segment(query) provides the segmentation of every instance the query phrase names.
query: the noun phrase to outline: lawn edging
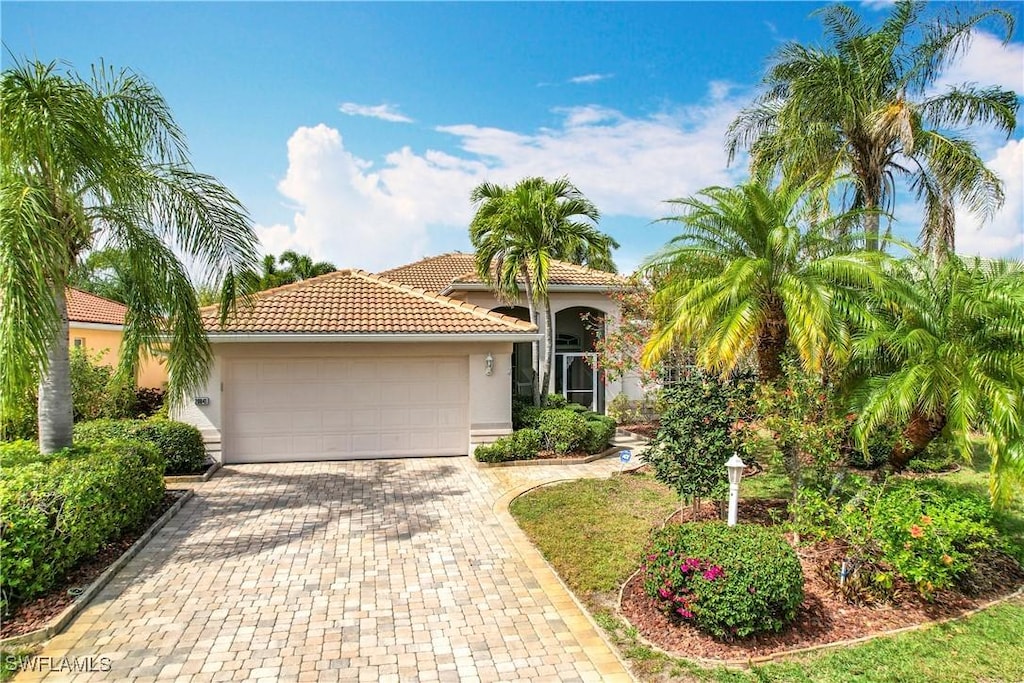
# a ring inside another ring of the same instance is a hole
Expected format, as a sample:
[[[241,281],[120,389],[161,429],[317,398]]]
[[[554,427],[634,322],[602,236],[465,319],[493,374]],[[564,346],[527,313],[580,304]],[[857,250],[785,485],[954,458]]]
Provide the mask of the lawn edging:
[[[475,456],[470,457],[477,467],[485,469],[500,467],[533,466],[556,465],[576,465],[587,464],[608,457],[627,448],[622,446],[612,446],[600,452],[583,458],[553,458],[520,460],[492,463],[486,463],[476,460]]]
[[[863,636],[810,646],[790,649],[756,657],[731,659],[719,659],[687,656],[664,649],[643,636],[623,612],[622,605],[625,589],[643,570],[639,567],[622,584],[619,589],[615,612],[617,617],[634,630],[633,637],[646,647],[670,658],[684,660],[706,668],[723,667],[730,669],[748,669],[755,665],[766,664],[785,658],[856,645],[882,638],[919,631],[949,623],[953,623],[964,620],[991,608],[1024,595],[1024,586],[1006,595],[999,597],[956,616],[939,619]]]
[[[630,680],[637,681],[626,659],[604,630],[595,620],[592,615],[545,557],[538,547],[533,543],[511,513],[510,506],[516,499],[534,490],[565,482],[577,481],[577,478],[560,478],[543,482],[520,486],[505,493],[496,500],[492,509],[502,522],[509,525],[509,530],[518,532],[519,539],[512,539],[527,565],[538,580],[537,571],[538,565],[547,570],[575,606],[578,611],[612,654]],[[533,559],[526,557],[522,551],[522,547],[532,550]],[[571,622],[567,621],[571,632],[579,639]]]
[[[62,632],[70,623],[109,582],[127,562],[133,558],[145,547],[155,534],[173,518],[194,494],[193,489],[185,489],[182,496],[168,509],[123,553],[109,566],[67,607],[44,627],[22,634],[0,640],[0,648],[7,648],[46,641]]]
[[[223,465],[219,460],[213,460],[207,467],[204,473],[192,475],[164,475],[165,484],[169,486],[178,484],[197,483],[201,483],[209,481],[217,470]]]

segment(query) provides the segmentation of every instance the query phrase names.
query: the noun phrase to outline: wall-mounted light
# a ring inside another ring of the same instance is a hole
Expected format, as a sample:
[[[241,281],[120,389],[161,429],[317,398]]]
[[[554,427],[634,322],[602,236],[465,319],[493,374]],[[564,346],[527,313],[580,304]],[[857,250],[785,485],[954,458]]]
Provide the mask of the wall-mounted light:
[[[490,377],[493,373],[494,367],[494,359],[491,353],[489,351],[485,358],[485,374]]]

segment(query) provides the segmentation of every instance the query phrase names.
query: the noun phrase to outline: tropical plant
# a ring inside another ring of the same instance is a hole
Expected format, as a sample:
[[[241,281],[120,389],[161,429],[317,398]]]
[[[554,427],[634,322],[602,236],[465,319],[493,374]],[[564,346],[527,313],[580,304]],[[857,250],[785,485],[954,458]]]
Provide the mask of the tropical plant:
[[[648,368],[669,352],[683,345],[695,345],[697,363],[708,370],[727,374],[754,356],[762,383],[774,381],[782,375],[782,354],[791,342],[806,370],[813,372],[844,358],[849,334],[847,321],[866,315],[858,291],[881,284],[878,264],[884,254],[851,253],[849,240],[829,238],[858,217],[858,211],[825,217],[817,211],[816,195],[805,187],[783,185],[773,189],[755,180],[733,188],[710,187],[689,198],[671,200],[683,213],[662,220],[680,223],[682,232],[643,266],[657,284],[653,297],[655,325],[641,360]]]
[[[539,177],[524,178],[511,188],[484,182],[472,191],[471,200],[478,207],[469,229],[478,275],[492,287],[499,298],[511,302],[517,301],[523,287],[531,323],[537,325],[540,319],[545,351],[540,354],[538,342],[533,343],[534,372],[541,383],[533,382],[534,404],[539,406],[542,386],[548,394],[553,391],[552,361],[553,345],[548,297],[549,270],[552,259],[562,260],[599,267],[611,264],[611,249],[619,247],[616,241],[594,227],[600,216],[596,207],[566,178],[549,181]]]
[[[74,287],[120,303],[126,303],[128,299],[128,290],[122,282],[121,272],[128,271],[124,263],[126,256],[122,250],[113,248],[104,248],[91,251],[74,265],[69,276],[69,284]]]
[[[127,291],[128,308],[117,374],[122,383],[133,384],[141,350],[151,354],[166,338],[170,400],[178,400],[205,381],[212,355],[198,310],[195,292],[182,258],[205,280],[221,282],[222,315],[227,317],[240,290],[238,274],[255,268],[256,237],[242,206],[221,182],[192,168],[183,134],[156,88],[132,71],[95,67],[87,80],[52,63],[25,62],[5,70],[0,81],[0,285],[0,419],[13,410],[29,385],[39,381],[39,433],[41,450],[49,453],[72,443],[72,411],[65,290],[75,265],[98,243],[125,254],[121,280]]]
[[[1004,502],[1012,480],[1021,484],[1018,442],[1024,426],[1024,267],[1018,262],[973,259],[966,261],[952,254],[939,264],[921,255],[894,263],[895,273],[880,305],[889,308],[889,314],[854,339],[849,392],[858,417],[854,432],[862,447],[876,430],[895,424],[903,433],[897,441],[889,464],[899,471],[912,459],[921,455],[932,441],[945,432],[965,460],[971,457],[970,437],[975,426],[983,432],[993,460],[992,491],[995,501]]]
[[[287,266],[286,272],[299,281],[327,274],[338,270],[334,264],[326,261],[314,262],[310,256],[298,253],[292,250],[287,250],[280,255],[279,263]]]
[[[941,254],[954,246],[955,201],[987,220],[1003,203],[1003,191],[998,177],[984,165],[972,144],[955,129],[987,124],[1009,135],[1016,129],[1017,93],[1001,88],[958,85],[937,93],[937,81],[945,68],[965,52],[979,23],[1000,19],[1006,28],[1006,40],[1012,33],[1013,15],[995,8],[963,18],[951,11],[931,21],[925,15],[925,2],[900,1],[877,28],[869,27],[849,5],[837,4],[821,11],[828,44],[825,48],[790,42],[778,49],[763,80],[765,92],[732,123],[727,136],[730,159],[742,148],[749,149],[752,172],[759,178],[770,178],[779,170],[791,182],[826,181],[849,173],[854,191],[851,206],[870,209],[862,217],[866,248],[878,249],[880,213],[871,209],[893,208],[897,180],[904,180],[926,210],[920,240],[928,253]]]

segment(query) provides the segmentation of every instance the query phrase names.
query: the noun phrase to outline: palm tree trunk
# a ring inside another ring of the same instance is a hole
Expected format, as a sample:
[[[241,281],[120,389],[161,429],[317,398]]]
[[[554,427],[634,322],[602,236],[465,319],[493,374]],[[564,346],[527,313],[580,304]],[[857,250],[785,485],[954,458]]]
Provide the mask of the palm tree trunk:
[[[546,345],[546,357],[548,365],[547,374],[545,381],[546,393],[551,394],[555,393],[555,375],[554,370],[556,366],[554,354],[555,353],[554,340],[556,335],[555,324],[555,315],[550,305],[550,300],[545,300],[545,307],[547,312],[548,332],[545,339]]]
[[[535,407],[540,407],[541,403],[541,396],[539,380],[539,363],[540,359],[539,354],[540,345],[538,340],[531,341],[532,359],[532,371],[531,384],[533,403]],[[533,289],[529,274],[524,267],[523,271],[526,293],[526,301],[528,309],[531,324],[537,325],[538,320],[537,313],[533,296]]]
[[[930,443],[940,435],[946,423],[946,418],[944,414],[934,418],[929,418],[918,410],[914,410],[907,425],[902,432],[902,437],[895,446],[889,463],[891,468],[895,472],[901,472],[911,460],[922,454]]]
[[[553,333],[550,315],[550,302],[546,299],[541,302],[541,313],[544,317],[545,323],[543,338],[543,355],[541,356],[540,371],[541,382],[540,386],[545,394],[552,393],[550,386],[551,377],[551,357],[553,345]]]
[[[49,454],[72,445],[73,413],[70,373],[69,348],[69,327],[65,289],[61,286],[54,289],[54,300],[60,319],[58,330],[48,353],[47,371],[40,381],[38,396],[38,420],[40,449],[43,454]]]
[[[880,216],[877,210],[880,204],[882,181],[880,177],[866,179],[864,193],[864,207],[867,211],[864,216],[865,250],[870,251],[878,251],[880,244]]]
[[[759,367],[759,380],[763,383],[772,383],[782,376],[782,363],[781,359],[788,339],[788,328],[782,302],[776,298],[768,303],[769,310],[768,317],[759,335],[757,350],[757,359]]]

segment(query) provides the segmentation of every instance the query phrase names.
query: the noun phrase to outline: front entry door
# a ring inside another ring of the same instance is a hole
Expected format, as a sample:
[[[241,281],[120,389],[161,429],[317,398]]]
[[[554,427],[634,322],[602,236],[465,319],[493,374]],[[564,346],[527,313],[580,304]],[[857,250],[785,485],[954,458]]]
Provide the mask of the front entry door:
[[[560,360],[561,382],[562,395],[571,402],[586,406],[591,410],[597,411],[598,374],[596,353],[561,353],[557,355]]]

